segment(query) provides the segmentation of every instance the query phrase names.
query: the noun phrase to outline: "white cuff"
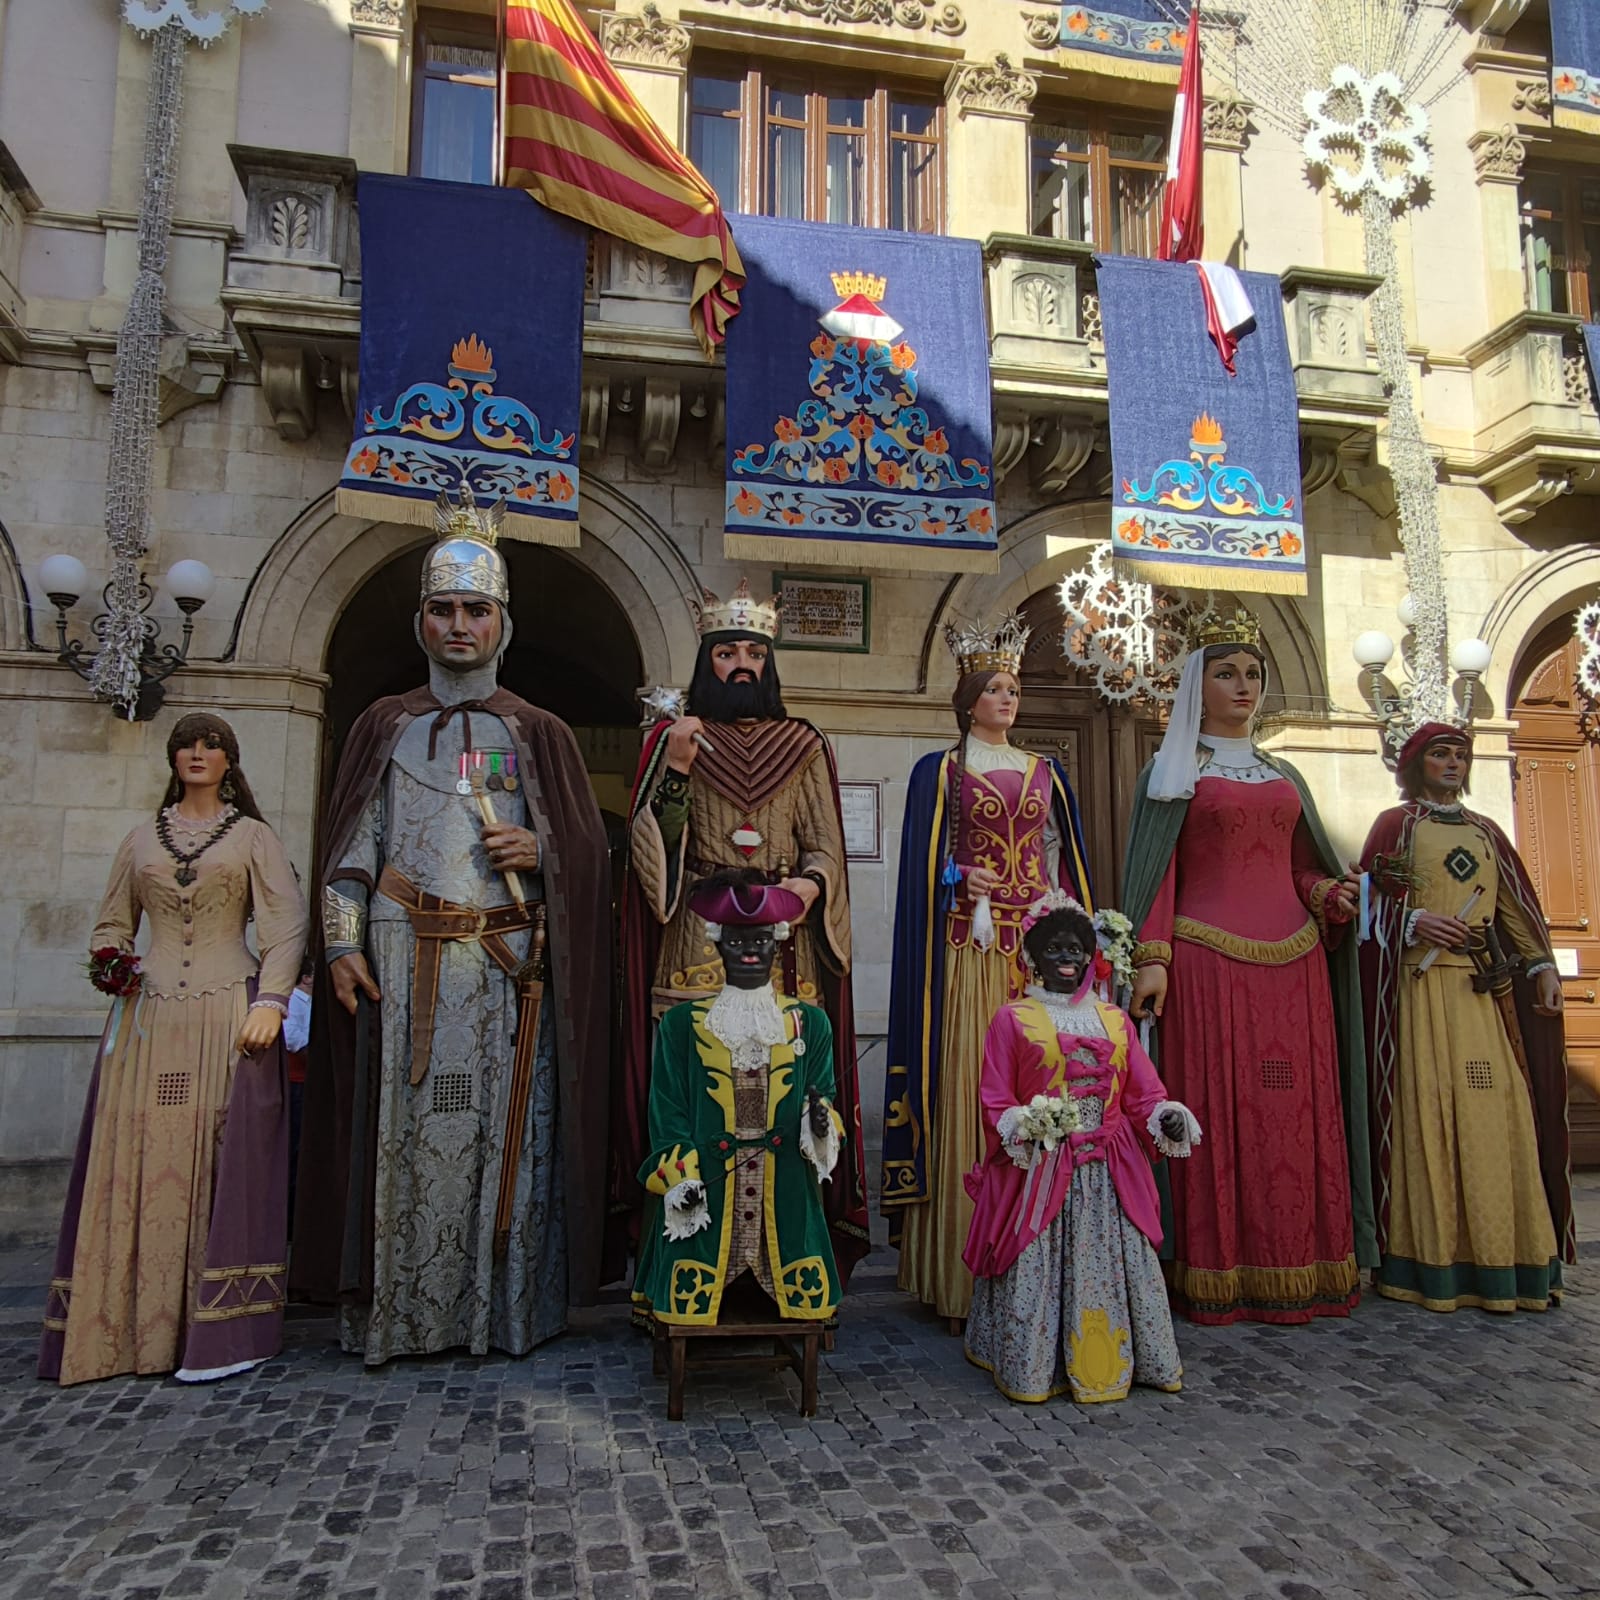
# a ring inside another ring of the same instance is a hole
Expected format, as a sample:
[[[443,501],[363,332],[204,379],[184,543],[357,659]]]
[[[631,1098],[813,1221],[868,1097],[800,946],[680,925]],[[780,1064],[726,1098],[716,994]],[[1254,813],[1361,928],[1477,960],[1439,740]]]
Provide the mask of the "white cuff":
[[[982,951],[987,952],[995,943],[996,935],[989,895],[978,897],[975,903],[971,919],[971,941]]]
[[[1417,909],[1410,912],[1406,919],[1403,938],[1404,945],[1409,948],[1414,946],[1418,943],[1417,924],[1421,916],[1425,914],[1422,909]]]
[[[803,1110],[801,1116],[799,1142],[802,1153],[814,1168],[820,1181],[829,1181],[839,1156],[841,1141],[840,1128],[830,1104],[824,1100],[822,1104],[828,1108],[829,1124],[827,1133],[819,1142],[811,1127],[808,1110]]]
[[[1147,1120],[1147,1131],[1161,1155],[1170,1158],[1185,1158],[1191,1155],[1194,1146],[1202,1142],[1202,1128],[1192,1112],[1179,1101],[1163,1100],[1157,1104]],[[1181,1141],[1174,1141],[1167,1137],[1161,1127],[1161,1120],[1164,1114],[1172,1111],[1181,1113],[1185,1121],[1185,1135]]]
[[[1528,966],[1525,970],[1524,976],[1529,979],[1535,978],[1544,971],[1556,971],[1556,963],[1551,959],[1541,959]]]
[[[668,1192],[664,1200],[664,1237],[671,1241],[681,1241],[710,1226],[711,1220],[704,1184],[699,1180],[684,1180]]]
[[[1017,1137],[1017,1128],[1029,1109],[1020,1105],[1011,1107],[1001,1113],[996,1125],[1003,1149],[1015,1166],[1025,1169],[1030,1168],[1035,1157],[1035,1144],[1033,1140]]]

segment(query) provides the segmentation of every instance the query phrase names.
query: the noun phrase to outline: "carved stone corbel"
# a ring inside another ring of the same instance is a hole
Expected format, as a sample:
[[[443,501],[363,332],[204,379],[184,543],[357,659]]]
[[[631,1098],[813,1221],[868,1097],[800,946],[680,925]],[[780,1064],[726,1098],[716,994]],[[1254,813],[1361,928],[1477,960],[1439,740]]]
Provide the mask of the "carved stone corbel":
[[[1325,435],[1302,434],[1299,446],[1302,502],[1335,480],[1340,468],[1342,441],[1338,438]]]
[[[1553,109],[1553,99],[1548,77],[1517,79],[1510,109],[1541,119],[1549,120]]]
[[[963,118],[970,114],[1023,118],[1028,117],[1039,85],[1035,76],[1014,66],[1006,53],[997,53],[992,62],[962,62],[953,67],[946,82],[946,97]]]
[[[1239,154],[1247,148],[1250,129],[1250,115],[1254,107],[1251,101],[1230,93],[1225,93],[1205,100],[1203,110],[1203,141],[1207,148]]]
[[[1007,408],[994,416],[992,460],[994,482],[997,486],[1024,456],[1031,441],[1033,429],[1032,420],[1026,411]]]
[[[408,0],[350,0],[350,29],[352,33],[379,33],[389,36],[403,35],[408,22]]]
[[[304,441],[315,427],[315,388],[307,353],[301,346],[263,345],[259,362],[259,370],[264,397],[279,435],[289,441]]]
[[[1508,123],[1497,131],[1484,130],[1476,134],[1468,141],[1480,183],[1498,182],[1515,184],[1520,182],[1527,151],[1526,142],[1513,125]]]
[[[1026,38],[1031,47],[1041,50],[1053,49],[1060,41],[1061,13],[1058,9],[1050,11],[1024,11],[1022,17]]]
[[[641,460],[645,466],[658,469],[670,465],[674,454],[680,425],[682,405],[681,386],[678,380],[652,377],[645,380],[639,414],[638,444]]]
[[[1048,419],[1041,427],[1033,444],[1031,470],[1034,485],[1042,494],[1061,494],[1088,462],[1096,444],[1098,431],[1094,423],[1080,417],[1062,416]]]
[[[582,388],[579,431],[580,459],[589,459],[603,454],[606,445],[610,407],[610,385],[607,378],[585,380]]]
[[[654,0],[650,0],[638,14],[605,12],[599,16],[601,48],[613,62],[681,73],[687,69],[692,37],[686,28],[663,17]]]
[[[1390,521],[1396,516],[1398,503],[1393,479],[1388,467],[1373,464],[1342,467],[1336,476],[1340,489],[1358,499],[1383,521]]]

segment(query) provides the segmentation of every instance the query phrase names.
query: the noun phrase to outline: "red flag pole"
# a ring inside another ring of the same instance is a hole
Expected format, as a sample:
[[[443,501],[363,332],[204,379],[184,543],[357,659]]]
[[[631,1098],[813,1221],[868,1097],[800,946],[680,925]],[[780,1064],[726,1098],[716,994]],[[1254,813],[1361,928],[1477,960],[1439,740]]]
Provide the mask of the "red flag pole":
[[[1166,182],[1163,193],[1157,259],[1183,262],[1200,258],[1203,244],[1203,82],[1201,64],[1199,11],[1197,4],[1191,11],[1175,106]]]

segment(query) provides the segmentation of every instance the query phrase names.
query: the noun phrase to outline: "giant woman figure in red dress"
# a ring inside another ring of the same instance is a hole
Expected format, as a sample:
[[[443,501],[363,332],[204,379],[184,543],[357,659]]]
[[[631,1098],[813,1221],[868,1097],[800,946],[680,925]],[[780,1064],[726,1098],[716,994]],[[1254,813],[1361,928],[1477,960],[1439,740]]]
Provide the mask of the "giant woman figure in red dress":
[[[1132,1015],[1157,1017],[1160,1064],[1170,1094],[1192,1108],[1207,1132],[1193,1159],[1171,1172],[1170,1289],[1174,1308],[1195,1321],[1297,1323],[1347,1314],[1359,1297],[1359,1265],[1375,1265],[1359,982],[1349,925],[1356,903],[1303,780],[1290,765],[1257,749],[1251,730],[1267,681],[1256,622],[1242,612],[1203,628],[1183,674],[1162,748],[1139,778],[1124,874],[1124,908],[1140,934]]]

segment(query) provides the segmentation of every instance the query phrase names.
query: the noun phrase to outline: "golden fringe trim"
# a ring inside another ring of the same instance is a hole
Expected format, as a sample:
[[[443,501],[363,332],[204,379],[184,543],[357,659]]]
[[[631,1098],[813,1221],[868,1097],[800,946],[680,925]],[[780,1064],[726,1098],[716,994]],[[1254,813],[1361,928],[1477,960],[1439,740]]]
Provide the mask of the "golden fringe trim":
[[[1553,1288],[1547,1301],[1521,1297],[1510,1299],[1492,1299],[1473,1294],[1465,1294],[1448,1299],[1430,1298],[1419,1291],[1397,1288],[1380,1282],[1374,1285],[1379,1296],[1399,1302],[1419,1305],[1433,1312],[1448,1314],[1463,1308],[1480,1309],[1495,1314],[1511,1314],[1517,1311],[1543,1312],[1561,1305],[1563,1291]]]
[[[396,524],[434,528],[436,507],[432,501],[349,488],[341,485],[336,491],[335,508],[341,514],[369,518]],[[501,527],[501,537],[563,548],[577,548],[580,544],[580,528],[577,520],[556,520],[513,510],[508,506]]]
[[[1176,62],[1145,62],[1135,58],[1076,48],[1061,43],[1051,58],[1051,65],[1090,73],[1109,78],[1176,85],[1180,79],[1181,64]]]
[[[1157,964],[1170,965],[1172,960],[1172,951],[1171,944],[1165,941],[1154,940],[1140,943],[1136,945],[1132,954],[1133,965]]]
[[[1227,956],[1253,965],[1280,966],[1291,964],[1318,946],[1320,937],[1316,921],[1308,921],[1299,932],[1284,940],[1270,941],[1249,939],[1189,918],[1174,917],[1173,932],[1175,938],[1214,949]]]
[[[1198,1309],[1228,1309],[1243,1303],[1262,1303],[1290,1308],[1349,1296],[1359,1288],[1359,1271],[1353,1254],[1337,1262],[1316,1262],[1304,1267],[1284,1268],[1245,1266],[1223,1270],[1197,1268],[1174,1262],[1171,1269],[1171,1287]]]
[[[992,575],[999,572],[998,551],[976,551],[921,547],[897,547],[869,542],[792,539],[777,535],[755,535],[727,531],[724,537],[724,554],[732,561],[789,561],[804,565],[847,566],[944,573],[969,572]]]
[[[1552,125],[1556,128],[1583,133],[1592,133],[1600,131],[1600,114],[1590,113],[1556,105],[1552,112]]]
[[[1176,563],[1131,558],[1119,551],[1113,562],[1114,575],[1122,579],[1191,589],[1211,587],[1241,593],[1258,593],[1304,596],[1309,592],[1305,572],[1277,572],[1255,565],[1217,565]]]

